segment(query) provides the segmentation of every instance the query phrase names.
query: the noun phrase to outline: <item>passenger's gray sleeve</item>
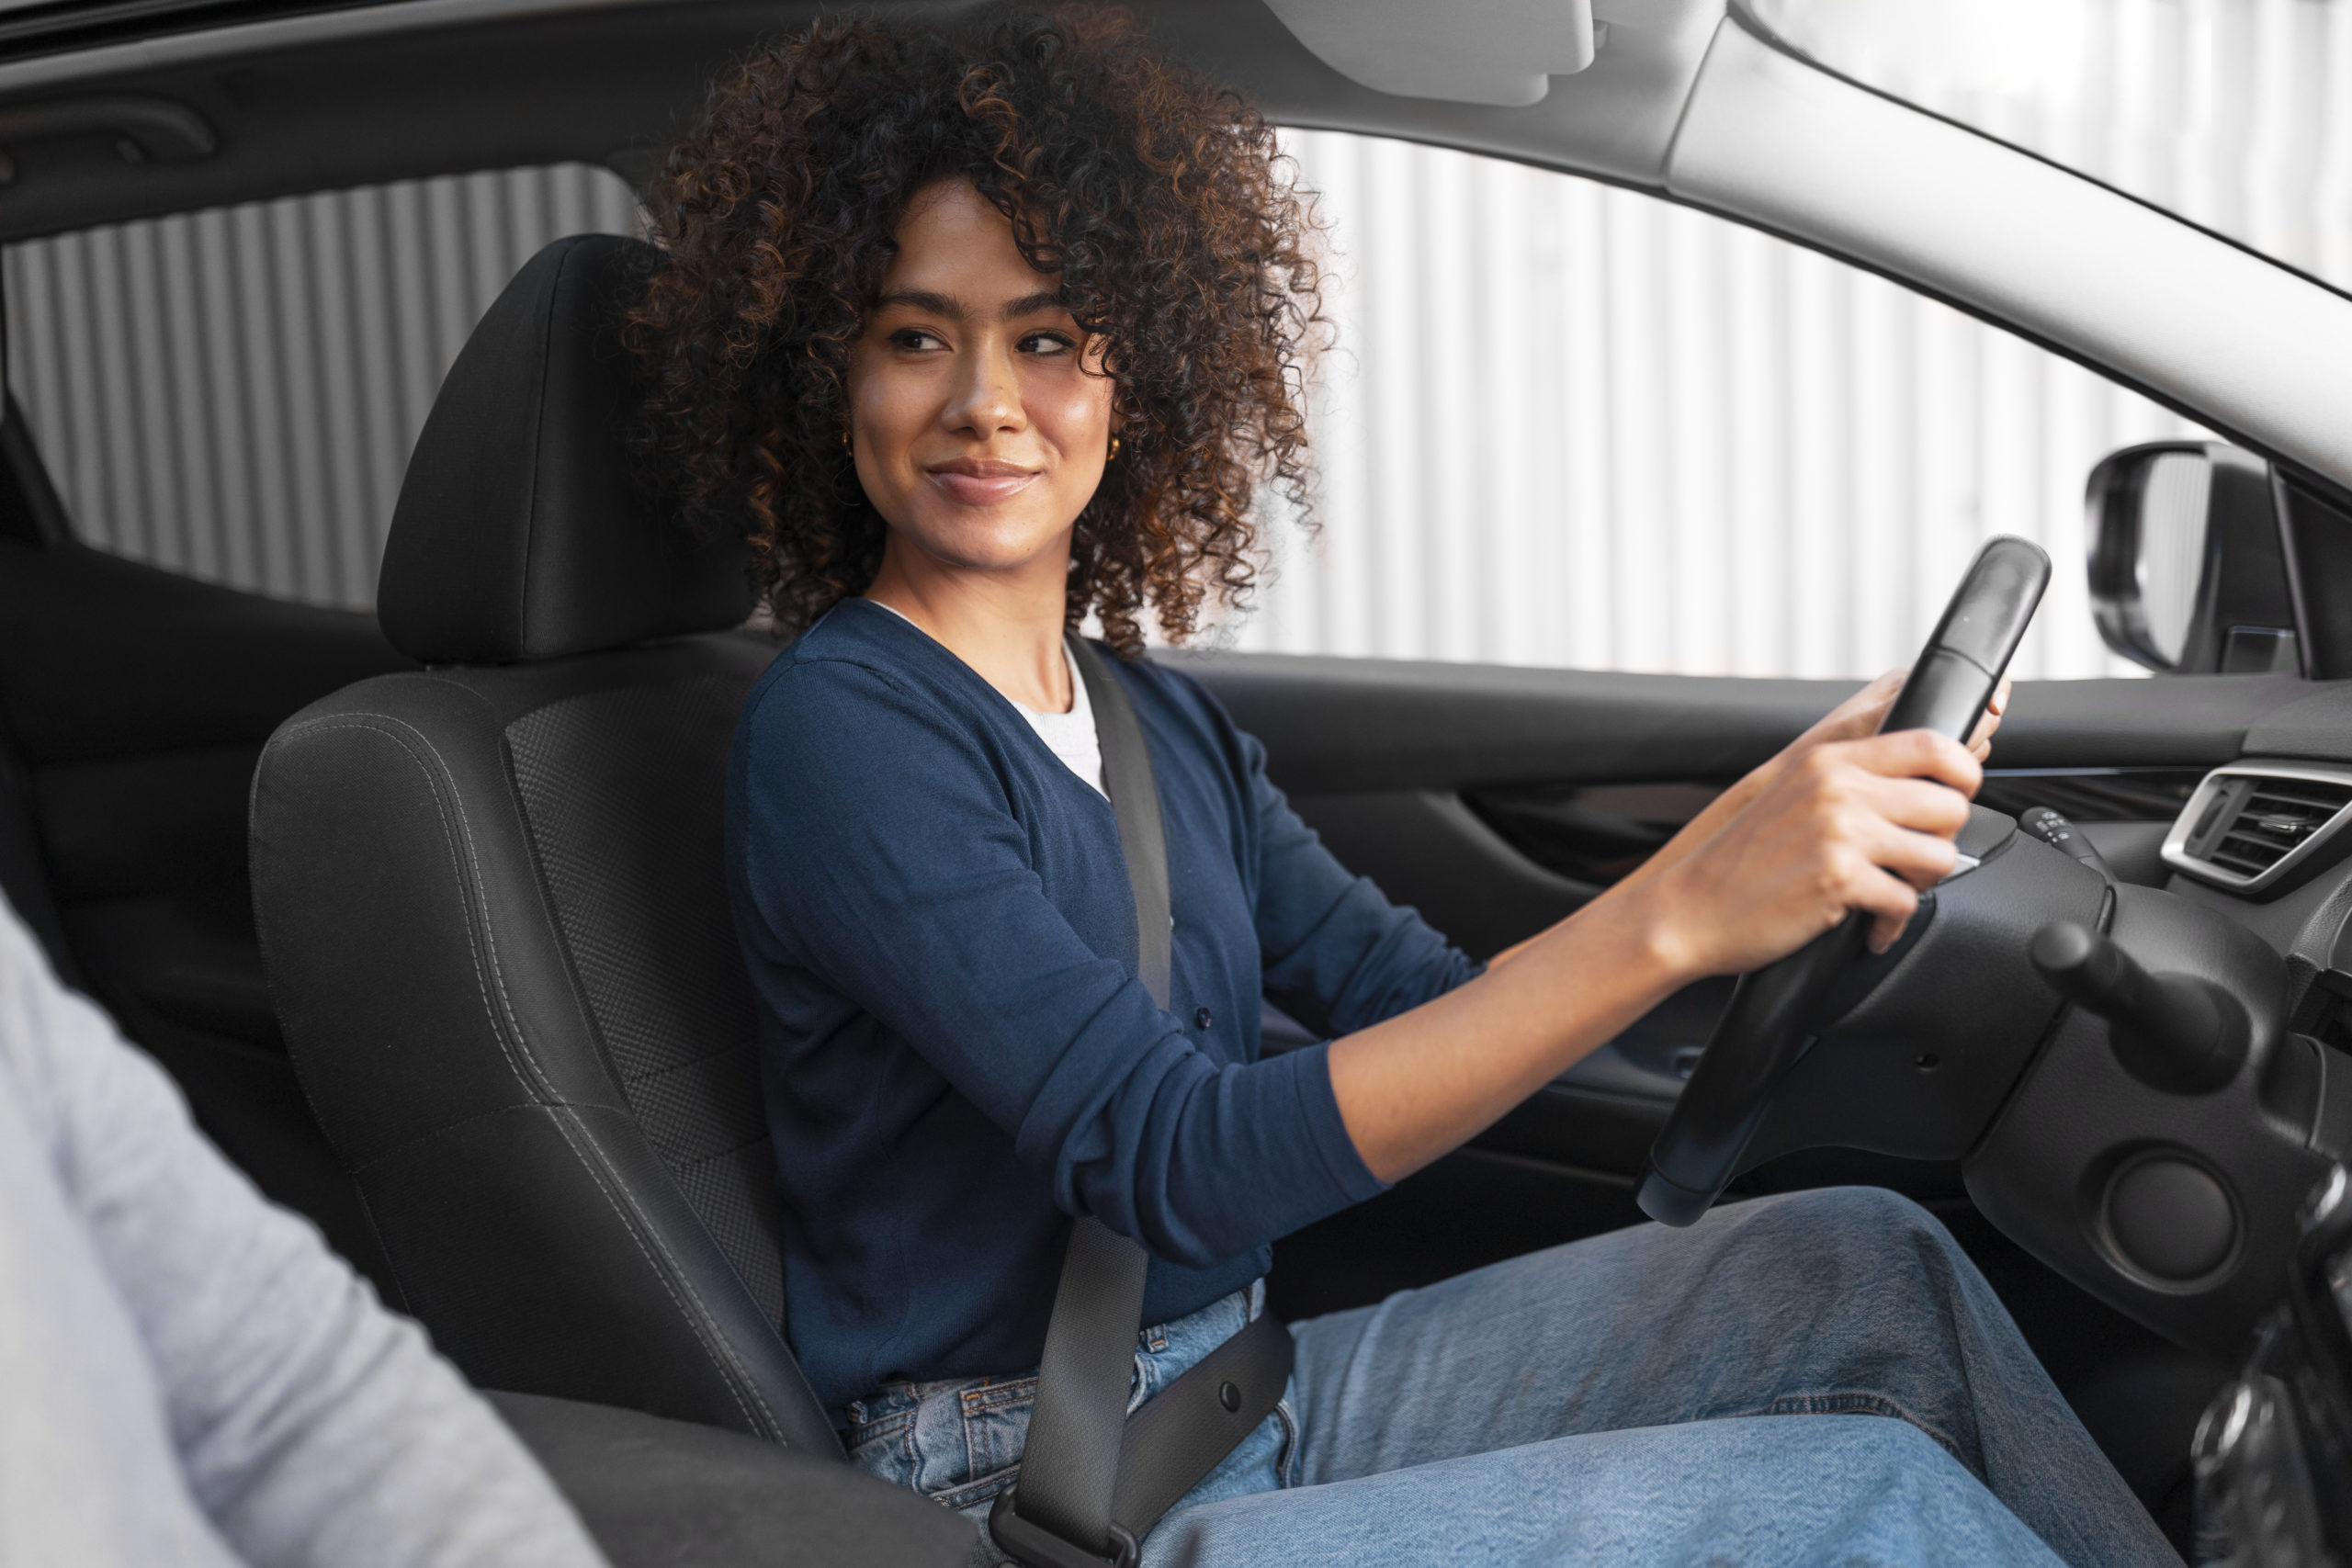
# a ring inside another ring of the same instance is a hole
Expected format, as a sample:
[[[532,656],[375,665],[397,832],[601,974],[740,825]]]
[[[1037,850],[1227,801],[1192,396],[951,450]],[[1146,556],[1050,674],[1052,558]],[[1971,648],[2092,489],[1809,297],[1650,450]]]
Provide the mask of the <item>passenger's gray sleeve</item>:
[[[118,1398],[56,1402],[51,1420],[161,1421],[191,1498],[233,1552],[254,1568],[596,1564],[603,1561],[573,1514],[527,1453],[411,1323],[391,1314],[305,1221],[267,1202],[193,1127],[174,1085],[96,1009],[59,985],[14,913],[0,904],[0,1131],[28,1130],[43,1161],[0,1161],[18,1182],[52,1178],[63,1219],[40,1234],[69,1255],[53,1260],[58,1277],[100,1275],[121,1312],[106,1314],[143,1348],[158,1398],[145,1406]],[[50,1290],[44,1269],[0,1270],[0,1293]],[[117,1434],[125,1455],[158,1448],[150,1433]],[[22,1302],[0,1304],[0,1325],[27,1314]],[[96,1452],[115,1441],[102,1432],[76,1440]],[[153,1486],[156,1476],[124,1474],[123,1481]]]

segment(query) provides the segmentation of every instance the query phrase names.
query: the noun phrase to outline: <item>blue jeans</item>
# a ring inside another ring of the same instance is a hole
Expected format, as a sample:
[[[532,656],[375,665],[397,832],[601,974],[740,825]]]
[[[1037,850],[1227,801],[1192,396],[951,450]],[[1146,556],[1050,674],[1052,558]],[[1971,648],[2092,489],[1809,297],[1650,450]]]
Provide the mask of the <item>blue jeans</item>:
[[[2177,1565],[2179,1561],[2052,1385],[1993,1292],[1937,1221],[1905,1200],[1874,1189],[1839,1189],[1731,1204],[1685,1232],[1644,1225],[1505,1262],[1368,1307],[1295,1325],[1297,1361],[1283,1404],[1146,1538],[1147,1568],[1276,1564],[1724,1563]],[[893,1385],[849,1408],[854,1461],[978,1518],[1016,1475],[1035,1378]],[[1143,1333],[1136,1358],[1136,1404],[1156,1392],[1246,1321],[1260,1290]],[[983,1534],[974,1563],[1003,1562]]]

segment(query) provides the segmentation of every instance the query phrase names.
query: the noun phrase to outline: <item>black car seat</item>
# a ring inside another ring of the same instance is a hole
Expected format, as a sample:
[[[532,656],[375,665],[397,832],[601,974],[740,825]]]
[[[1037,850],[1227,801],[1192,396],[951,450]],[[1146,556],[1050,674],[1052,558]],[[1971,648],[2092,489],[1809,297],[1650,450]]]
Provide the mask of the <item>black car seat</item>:
[[[379,592],[385,634],[425,670],[359,682],[300,712],[275,733],[254,780],[251,848],[257,922],[276,1004],[303,1087],[380,1236],[399,1300],[477,1385],[630,1407],[838,1453],[837,1442],[786,1345],[772,1162],[753,1049],[753,1010],[724,894],[720,834],[723,767],[739,704],[775,650],[740,627],[752,606],[738,542],[693,543],[640,502],[622,446],[633,378],[616,335],[616,308],[650,252],[638,243],[596,235],[558,241],[529,262],[492,306],[455,363],[419,439],[396,508]]]

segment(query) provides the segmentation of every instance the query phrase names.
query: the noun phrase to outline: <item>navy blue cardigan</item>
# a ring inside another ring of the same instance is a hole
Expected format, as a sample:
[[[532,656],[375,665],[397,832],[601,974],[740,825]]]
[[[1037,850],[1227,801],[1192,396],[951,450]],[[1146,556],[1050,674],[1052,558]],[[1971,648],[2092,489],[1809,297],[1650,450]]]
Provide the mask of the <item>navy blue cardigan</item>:
[[[1037,1362],[1071,1214],[1091,1213],[1152,1252],[1144,1321],[1167,1322],[1248,1283],[1270,1265],[1270,1240],[1380,1190],[1343,1129],[1322,1045],[1261,1059],[1261,995],[1327,1037],[1363,1028],[1446,991],[1477,970],[1418,918],[1340,866],[1263,775],[1263,752],[1193,680],[1151,663],[1114,661],[1148,739],[1166,824],[1175,923],[1170,1009],[1161,1012],[1135,976],[1136,919],[1112,807],[1051,752],[1017,709],[940,644],[877,605],[849,600],[780,655],[746,701],[727,778],[728,864],[739,934],[760,1001],[761,1061],[781,1193],[789,1335],[820,1398],[833,1410],[888,1382],[1022,1372]]]

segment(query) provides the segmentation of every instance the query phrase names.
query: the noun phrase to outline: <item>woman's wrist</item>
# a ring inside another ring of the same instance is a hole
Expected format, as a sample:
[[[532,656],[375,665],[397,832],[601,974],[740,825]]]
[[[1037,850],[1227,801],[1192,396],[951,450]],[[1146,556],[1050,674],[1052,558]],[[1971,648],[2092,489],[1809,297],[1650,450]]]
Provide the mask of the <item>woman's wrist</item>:
[[[1708,840],[1762,791],[1781,760],[1777,758],[1735,782],[1681,828],[1675,835],[1618,885],[1630,891],[1671,869]]]
[[[1622,906],[1610,913],[1611,926],[1628,946],[1621,959],[1649,979],[1663,994],[1677,990],[1708,975],[1699,934],[1692,924],[1693,904],[1672,866],[1637,886],[1625,888]]]

